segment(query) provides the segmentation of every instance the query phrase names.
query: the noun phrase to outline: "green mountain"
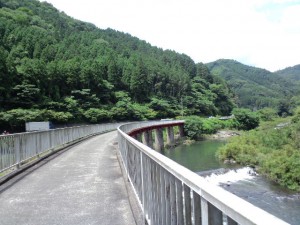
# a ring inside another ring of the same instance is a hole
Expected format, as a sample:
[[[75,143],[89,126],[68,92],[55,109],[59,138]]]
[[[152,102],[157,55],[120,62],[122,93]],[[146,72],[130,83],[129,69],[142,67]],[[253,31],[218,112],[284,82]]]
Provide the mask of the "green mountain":
[[[295,95],[297,94],[299,86],[294,82],[292,80],[278,74],[262,69],[245,65],[233,60],[220,59],[214,62],[208,63],[207,66],[212,74],[220,76],[226,80],[229,86],[234,92],[236,96],[237,103],[240,107],[244,107],[252,109],[258,109],[266,107],[277,107],[282,103],[280,102],[288,101]]]
[[[296,66],[286,68],[282,70],[276,71],[275,73],[280,76],[297,82],[300,81],[300,65],[296,65]]]
[[[206,115],[229,114],[234,105],[231,99],[231,94],[224,80],[211,74],[203,63],[196,64],[189,56],[169,50],[165,50],[152,46],[148,43],[130,35],[110,29],[102,30],[91,24],[76,20],[57,10],[51,4],[34,0],[0,0],[0,127],[10,126],[11,129],[27,121],[51,120],[57,123],[74,122],[96,122],[116,120],[135,120],[173,117],[184,114]]]
[[[299,87],[300,87],[300,65],[296,65],[296,66],[286,68],[282,70],[277,71],[274,73],[286,79],[288,79],[290,80]],[[300,106],[300,96],[299,92],[293,97],[292,97],[289,103],[291,105],[295,107],[296,106]]]

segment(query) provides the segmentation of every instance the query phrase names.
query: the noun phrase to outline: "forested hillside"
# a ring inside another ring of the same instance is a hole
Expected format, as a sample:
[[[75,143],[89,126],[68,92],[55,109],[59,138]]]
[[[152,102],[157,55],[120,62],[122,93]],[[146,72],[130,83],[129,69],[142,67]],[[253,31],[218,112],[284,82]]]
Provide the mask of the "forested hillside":
[[[295,82],[287,77],[277,75],[279,74],[262,69],[244,65],[236,61],[223,59],[207,64],[207,65],[211,73],[220,76],[225,79],[230,87],[235,93],[237,97],[237,104],[241,107],[249,108],[254,110],[269,107],[277,108],[284,104],[292,104],[293,97],[298,94],[299,89],[299,85]],[[281,107],[289,107],[288,105]]]
[[[207,115],[225,115],[230,113],[234,105],[231,99],[231,94],[225,82],[217,76],[212,75],[204,64],[196,64],[189,56],[168,50],[163,50],[130,35],[110,29],[102,30],[91,24],[76,20],[57,10],[52,5],[45,2],[41,3],[36,0],[0,0],[0,126],[12,129],[17,126],[23,125],[25,121],[31,121],[50,120],[56,123],[75,122],[97,122],[117,120],[135,120],[174,117],[182,114]]]
[[[300,65],[296,65],[296,66],[286,68],[282,70],[277,71],[275,72],[276,74],[285,78],[287,78],[293,81],[299,82],[300,84],[299,80],[300,82]]]

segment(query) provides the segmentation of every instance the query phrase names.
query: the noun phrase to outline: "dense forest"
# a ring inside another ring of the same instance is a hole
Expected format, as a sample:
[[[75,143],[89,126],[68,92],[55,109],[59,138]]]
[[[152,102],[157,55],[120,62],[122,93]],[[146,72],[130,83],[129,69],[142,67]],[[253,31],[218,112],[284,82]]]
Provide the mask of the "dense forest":
[[[282,70],[277,71],[275,72],[276,74],[285,78],[287,78],[295,82],[299,82],[297,83],[300,84],[300,65],[296,65],[296,66],[286,68]]]
[[[300,88],[300,83],[295,80],[300,79],[299,66],[294,67],[273,73],[263,69],[244,65],[236,61],[223,59],[207,64],[207,65],[211,73],[220,76],[225,79],[230,87],[234,92],[236,96],[236,103],[241,107],[249,108],[252,110],[258,110],[267,107],[278,108],[279,114],[290,114],[291,108],[295,107],[299,101],[300,98],[298,97]]]
[[[21,126],[27,121],[51,120],[55,123],[67,123],[98,122],[118,120],[137,120],[173,117],[180,115],[228,115],[234,106],[233,95],[222,78],[211,74],[205,65],[201,63],[196,64],[189,56],[151,46],[150,44],[130,35],[110,29],[102,30],[91,24],[76,20],[57,10],[51,4],[34,0],[0,0],[0,126],[13,130]]]

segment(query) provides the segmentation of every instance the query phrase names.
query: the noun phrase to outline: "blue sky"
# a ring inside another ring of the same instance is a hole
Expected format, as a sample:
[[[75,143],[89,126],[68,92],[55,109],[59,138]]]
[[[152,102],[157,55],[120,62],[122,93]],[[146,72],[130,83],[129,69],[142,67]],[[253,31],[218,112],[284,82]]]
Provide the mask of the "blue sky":
[[[210,62],[221,58],[234,59],[243,63],[274,71],[290,66],[300,64],[300,0],[182,0],[46,0],[60,10],[77,19],[93,23],[98,27],[104,29],[108,27],[128,33],[163,49],[171,49],[188,55],[196,62]]]

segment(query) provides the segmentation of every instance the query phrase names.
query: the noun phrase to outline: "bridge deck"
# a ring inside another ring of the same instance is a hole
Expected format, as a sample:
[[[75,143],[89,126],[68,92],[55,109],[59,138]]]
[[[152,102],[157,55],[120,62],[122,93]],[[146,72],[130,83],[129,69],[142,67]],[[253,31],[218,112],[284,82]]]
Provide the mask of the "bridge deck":
[[[117,132],[115,131],[92,138],[73,147],[37,169],[33,170],[24,177],[10,187],[5,189],[0,192],[0,225],[28,224],[51,225],[62,224],[66,225],[73,224],[111,224],[118,225],[135,224],[134,218],[129,203],[124,181],[116,155],[116,151],[112,144],[116,140]]]

